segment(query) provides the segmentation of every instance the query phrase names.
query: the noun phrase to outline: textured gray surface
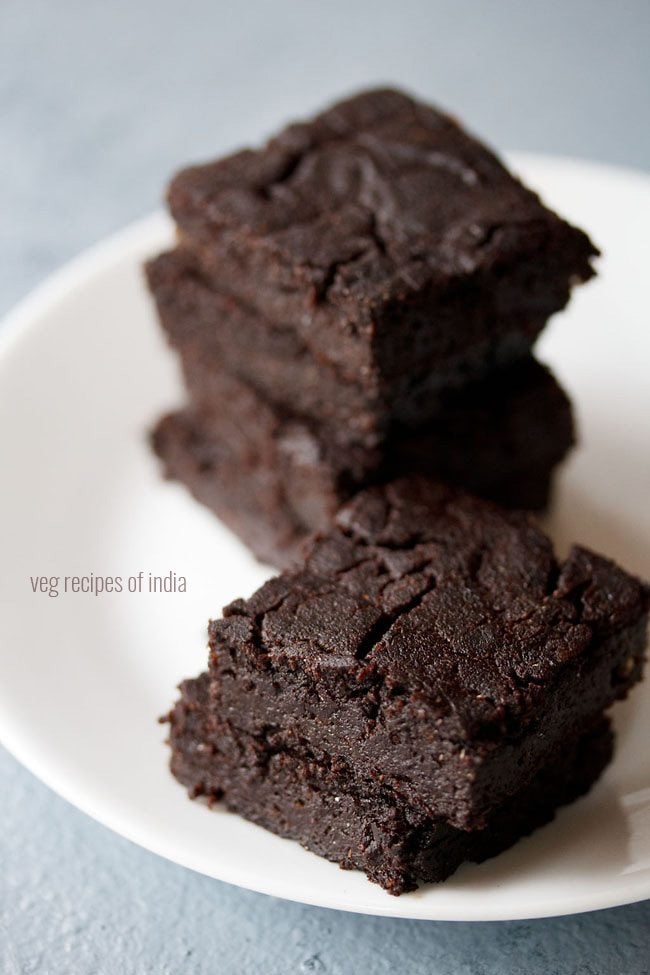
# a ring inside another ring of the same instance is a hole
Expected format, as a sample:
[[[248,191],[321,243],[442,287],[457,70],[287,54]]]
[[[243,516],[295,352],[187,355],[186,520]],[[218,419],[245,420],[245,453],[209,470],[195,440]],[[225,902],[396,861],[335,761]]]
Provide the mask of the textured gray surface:
[[[2,0],[0,10],[0,310],[4,310],[46,274],[88,244],[156,206],[166,177],[179,162],[221,151],[269,132],[281,121],[318,106],[335,95],[377,80],[399,82],[452,108],[497,145],[588,157],[646,168],[650,167],[650,130],[644,125],[650,7],[645,0],[569,0],[530,4],[515,0],[402,0],[398,3],[307,0],[241,3],[158,0],[101,3],[96,0]],[[326,972],[491,973],[641,973],[650,970],[650,903],[575,918],[489,925],[446,924],[365,918],[288,904],[235,889],[168,864],[107,832],[57,798],[5,754],[0,755],[2,835],[0,962],[9,973],[246,973]]]

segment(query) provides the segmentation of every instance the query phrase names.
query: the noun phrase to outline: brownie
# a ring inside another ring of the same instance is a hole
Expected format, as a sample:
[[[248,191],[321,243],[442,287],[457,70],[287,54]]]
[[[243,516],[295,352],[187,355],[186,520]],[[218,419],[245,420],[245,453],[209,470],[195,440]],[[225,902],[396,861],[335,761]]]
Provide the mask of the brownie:
[[[212,163],[183,170],[171,183],[168,198],[183,247],[193,252],[205,276],[219,292],[233,294],[258,310],[269,321],[291,326],[316,358],[334,364],[344,378],[356,382],[361,374],[380,384],[408,374],[414,379],[436,372],[442,380],[527,351],[549,316],[566,305],[572,283],[589,279],[596,250],[586,235],[551,212],[503,166],[496,156],[469,134],[450,116],[394,90],[374,90],[343,101],[308,122],[291,125],[260,149],[242,151]]]
[[[209,627],[211,690],[215,712],[242,732],[256,737],[271,734],[285,751],[304,745],[318,759],[327,755],[343,759],[358,776],[384,782],[413,807],[461,829],[482,829],[492,812],[512,794],[514,782],[525,787],[553,755],[642,677],[650,590],[609,560],[575,546],[565,560],[556,559],[549,538],[528,518],[423,478],[410,478],[361,491],[338,514],[330,532],[314,540],[303,566],[270,580],[248,599],[235,601]]]
[[[293,562],[304,535],[327,528],[338,507],[361,486],[413,472],[438,477],[511,507],[541,509],[548,503],[552,473],[574,441],[570,402],[549,371],[531,359],[499,371],[488,379],[442,398],[439,415],[417,430],[395,427],[379,450],[331,443],[315,426],[273,408],[247,384],[217,369],[217,364],[199,356],[185,364],[197,384],[190,385],[194,406],[164,418],[158,425],[152,440],[169,476],[179,480],[235,530],[262,560],[284,568]]]
[[[181,685],[182,696],[170,714],[173,773],[194,797],[205,796],[210,803],[222,798],[229,809],[274,832],[298,841],[307,848],[349,869],[359,869],[394,895],[415,889],[418,881],[443,881],[464,861],[480,862],[495,855],[553,818],[556,809],[587,791],[611,758],[613,740],[608,721],[600,718],[574,740],[564,743],[552,760],[523,787],[514,784],[514,792],[490,817],[484,828],[471,832],[459,830],[410,806],[384,782],[358,776],[340,759],[318,760],[305,749],[286,751],[276,745],[268,735],[253,737],[216,718],[210,706],[209,679],[205,674]]]
[[[196,402],[205,404],[220,396],[220,377],[225,371],[254,387],[271,404],[317,423],[321,438],[346,448],[350,444],[358,444],[372,452],[394,426],[418,426],[439,414],[450,391],[466,388],[469,377],[460,369],[452,379],[449,374],[406,372],[386,383],[373,372],[360,371],[353,379],[343,377],[337,367],[314,355],[293,329],[270,322],[259,312],[230,295],[210,288],[189,252],[181,249],[159,255],[146,265],[147,277],[167,339],[180,357],[190,395]],[[479,362],[486,374],[496,371],[509,375],[494,358],[486,356]],[[524,365],[519,386],[535,380]],[[475,379],[480,370],[477,362],[469,374]]]

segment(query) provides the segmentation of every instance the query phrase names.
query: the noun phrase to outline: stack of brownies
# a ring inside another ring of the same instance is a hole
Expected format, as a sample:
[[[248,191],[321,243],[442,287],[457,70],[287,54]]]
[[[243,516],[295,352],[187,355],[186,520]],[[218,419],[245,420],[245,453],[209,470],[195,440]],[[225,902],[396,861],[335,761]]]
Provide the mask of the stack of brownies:
[[[208,672],[181,685],[181,697],[170,714],[173,772],[195,797],[224,800],[230,809],[343,865],[358,868],[395,895],[451,874],[463,860],[481,860],[504,849],[591,786],[612,756],[612,736],[605,710],[641,677],[649,589],[607,560],[577,547],[559,562],[546,535],[524,514],[494,505],[534,509],[547,504],[551,473],[573,442],[570,402],[547,369],[535,361],[530,349],[549,316],[566,304],[572,283],[590,278],[595,250],[587,237],[548,210],[452,119],[393,90],[358,95],[304,124],[292,125],[261,149],[181,172],[168,195],[179,230],[178,247],[148,264],[148,277],[166,333],[182,360],[190,405],[160,420],[153,442],[168,471],[230,524],[260,557],[287,569],[247,599],[234,602],[210,626]]]
[[[532,357],[531,347],[551,314],[565,306],[573,283],[590,278],[595,249],[586,235],[551,212],[453,119],[394,90],[377,90],[351,98],[307,122],[290,126],[262,148],[182,171],[171,183],[169,203],[178,227],[178,247],[148,263],[147,274],[165,332],[181,359],[190,403],[184,409],[161,419],[152,439],[168,475],[183,482],[241,536],[261,559],[281,567],[291,564],[305,535],[326,529],[339,506],[360,488],[413,472],[440,478],[510,507],[541,509],[547,504],[552,472],[574,441],[570,402],[549,371]]]

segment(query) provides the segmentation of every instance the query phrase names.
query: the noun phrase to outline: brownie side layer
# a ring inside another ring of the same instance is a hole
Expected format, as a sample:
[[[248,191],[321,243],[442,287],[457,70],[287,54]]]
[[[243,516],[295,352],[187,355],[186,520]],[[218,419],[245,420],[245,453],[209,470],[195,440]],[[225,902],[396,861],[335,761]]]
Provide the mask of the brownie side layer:
[[[376,368],[382,376],[396,376],[423,366],[431,370],[485,342],[531,343],[550,315],[566,305],[572,283],[592,276],[591,258],[597,253],[587,236],[555,215],[503,167],[499,160],[448,116],[393,90],[368,91],[332,107],[310,122],[290,126],[260,150],[247,150],[206,165],[191,167],[177,175],[169,189],[169,203],[185,246],[192,249],[216,288],[238,295],[270,318],[293,326],[316,356],[337,365],[348,378]]]
[[[411,472],[433,475],[513,508],[541,509],[548,503],[551,474],[574,441],[570,402],[550,373],[531,358],[461,392],[444,396],[439,416],[417,430],[395,428],[380,449],[370,450],[357,445],[331,444],[320,429],[274,408],[247,385],[198,358],[194,368],[207,373],[203,389],[210,407],[190,409],[163,418],[153,435],[153,444],[169,476],[179,480],[232,527],[262,559],[283,566],[289,565],[302,538],[314,530],[326,530],[339,506],[360,487]]]
[[[527,350],[525,343],[480,344],[434,371],[420,367],[385,380],[374,370],[358,370],[352,378],[343,376],[339,370],[307,348],[293,330],[270,321],[230,295],[210,288],[189,253],[181,249],[163,254],[146,264],[148,284],[155,298],[160,320],[171,346],[180,354],[189,391],[195,401],[209,403],[216,376],[217,396],[219,375],[226,371],[249,384],[274,405],[317,422],[327,439],[339,444],[359,443],[371,449],[383,440],[392,424],[418,425],[441,412],[446,391],[460,388],[505,365],[514,357],[524,357]]]
[[[291,329],[279,326],[230,296],[211,289],[205,284],[188,254],[178,250],[161,255],[146,266],[149,287],[155,298],[160,321],[171,346],[179,353],[190,394],[194,401],[205,404],[220,396],[220,375],[227,372],[250,385],[269,402],[300,415],[313,418],[334,437],[346,443],[358,441],[371,449],[385,430],[389,414],[375,377],[359,374],[354,381],[346,382],[332,366],[314,356]]]
[[[165,476],[183,484],[197,501],[209,508],[238,536],[261,562],[280,568],[286,568],[297,563],[306,535],[305,526],[299,522],[285,497],[276,471],[255,459],[242,462],[241,455],[229,449],[227,444],[205,437],[194,425],[188,412],[165,415],[158,423],[151,436],[153,449],[162,462]]]
[[[215,708],[234,725],[254,736],[269,728],[283,737],[285,748],[304,741],[312,752],[339,755],[361,774],[381,777],[408,801],[460,828],[477,829],[511,791],[513,780],[524,784],[585,721],[624,696],[642,674],[649,596],[646,586],[607,560],[578,547],[559,563],[545,534],[524,517],[419,478],[365,490],[342,509],[330,534],[316,541],[304,567],[271,580],[249,599],[235,601],[209,627]]]
[[[372,449],[359,443],[345,443],[318,421],[273,405],[249,384],[219,370],[219,363],[205,356],[189,354],[184,360],[195,424],[207,439],[228,440],[234,449],[243,446],[261,456],[268,456],[270,439],[276,443],[278,458],[275,464],[298,513],[307,505],[303,519],[308,527],[319,528],[327,522],[313,521],[308,512],[324,489],[331,498],[319,504],[328,519],[353,492],[368,484],[410,473],[423,474],[456,484],[508,506],[542,509],[549,499],[542,486],[521,498],[509,488],[511,479],[517,482],[529,471],[535,473],[559,464],[575,441],[571,402],[549,371],[531,358],[495,372],[487,379],[439,397],[435,414],[415,428],[392,423]],[[237,404],[254,400],[258,403],[254,409],[240,408]],[[228,418],[229,409],[239,414],[235,419]],[[320,473],[316,480],[312,468],[315,464]]]
[[[576,739],[566,742],[553,761],[522,789],[513,782],[513,794],[491,817],[485,828],[471,833],[453,828],[410,807],[386,785],[355,776],[344,762],[329,758],[318,761],[307,752],[284,752],[267,738],[253,738],[214,718],[210,708],[207,674],[181,685],[182,695],[170,715],[171,771],[194,798],[223,799],[229,809],[282,836],[297,840],[306,848],[349,869],[358,869],[394,895],[415,889],[418,882],[442,882],[465,861],[481,862],[499,853],[552,818],[556,809],[587,791],[611,759],[613,740],[608,721],[601,719]]]
[[[193,411],[183,411],[162,417],[152,434],[152,446],[163,463],[165,476],[183,484],[197,501],[209,508],[245,543],[259,560],[280,569],[286,569],[299,562],[305,544],[314,530],[327,530],[332,513],[349,492],[339,495],[337,484],[331,480],[331,473],[319,460],[318,446],[302,425],[288,430],[279,442],[286,447],[289,455],[288,466],[291,476],[288,480],[275,461],[262,461],[255,452],[243,452],[224,438],[211,437]],[[495,483],[486,477],[485,486],[496,499],[511,507],[534,509],[544,507],[549,497],[554,465],[543,462],[542,467],[531,467],[524,471],[499,472],[501,480]]]

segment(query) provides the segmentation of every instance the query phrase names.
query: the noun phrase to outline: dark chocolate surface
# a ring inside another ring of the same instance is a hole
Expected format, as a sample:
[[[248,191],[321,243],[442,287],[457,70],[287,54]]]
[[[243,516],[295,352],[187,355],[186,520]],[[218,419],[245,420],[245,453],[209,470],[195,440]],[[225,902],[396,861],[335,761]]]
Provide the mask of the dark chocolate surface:
[[[467,274],[500,260],[504,252],[529,246],[546,225],[561,224],[533,195],[511,176],[496,156],[463,130],[453,118],[391,89],[367,92],[340,103],[309,122],[291,125],[260,150],[245,150],[209,165],[186,169],[176,177],[170,189],[171,210],[181,226],[199,226],[216,236],[225,231],[249,236],[253,245],[285,257],[294,276],[301,274],[314,292],[347,301],[359,299],[354,289],[360,286],[363,299],[386,290],[386,286],[412,285],[410,277],[432,269],[447,274]],[[589,277],[588,259],[594,251],[578,231],[584,249],[582,273]]]
[[[184,170],[172,182],[168,198],[185,246],[193,250],[214,284],[248,301],[272,319],[295,326],[312,350],[355,378],[361,368],[395,376],[417,364],[432,369],[480,344],[519,341],[522,349],[534,339],[550,314],[567,304],[571,283],[591,277],[595,249],[585,234],[558,218],[504,168],[495,155],[470,136],[449,116],[394,90],[365,92],[327,110],[312,121],[290,126],[260,150],[245,150],[216,162]]]

